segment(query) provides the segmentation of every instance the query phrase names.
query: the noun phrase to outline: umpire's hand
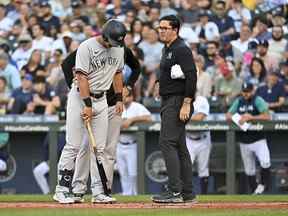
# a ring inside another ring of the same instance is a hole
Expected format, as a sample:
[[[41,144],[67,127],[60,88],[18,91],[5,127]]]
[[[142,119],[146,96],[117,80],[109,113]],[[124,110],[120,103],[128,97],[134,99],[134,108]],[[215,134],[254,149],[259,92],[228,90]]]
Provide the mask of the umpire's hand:
[[[92,111],[92,107],[89,107],[85,106],[82,111],[81,115],[82,119],[86,122],[90,122],[92,119],[93,112]]]

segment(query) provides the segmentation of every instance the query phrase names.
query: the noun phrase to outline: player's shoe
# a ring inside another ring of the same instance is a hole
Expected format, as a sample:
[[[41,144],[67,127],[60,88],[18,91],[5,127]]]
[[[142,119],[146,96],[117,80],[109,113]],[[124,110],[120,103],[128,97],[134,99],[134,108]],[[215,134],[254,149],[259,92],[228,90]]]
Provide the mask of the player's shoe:
[[[74,193],[73,196],[74,202],[77,203],[81,203],[85,202],[84,195],[85,194]]]
[[[182,196],[180,192],[174,192],[169,191],[165,192],[159,195],[156,195],[152,196],[152,201],[156,203],[183,203],[184,201]]]
[[[185,203],[197,203],[197,200],[195,195],[193,194],[182,194],[183,200]]]
[[[258,185],[253,194],[258,195],[263,194],[265,190],[265,186],[262,184],[258,184]]]
[[[103,193],[97,195],[93,195],[91,201],[92,203],[111,204],[116,203],[116,199]]]
[[[70,204],[74,203],[74,200],[72,195],[68,192],[56,192],[53,197],[53,201],[54,200],[60,203],[61,204]]]

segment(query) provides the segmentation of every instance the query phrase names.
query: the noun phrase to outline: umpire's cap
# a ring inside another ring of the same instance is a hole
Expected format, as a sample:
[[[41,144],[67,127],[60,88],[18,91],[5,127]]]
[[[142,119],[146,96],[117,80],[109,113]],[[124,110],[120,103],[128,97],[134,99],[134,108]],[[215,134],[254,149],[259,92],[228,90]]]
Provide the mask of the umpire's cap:
[[[254,87],[252,83],[250,82],[244,82],[242,85],[242,91],[245,92],[251,92],[252,91]]]
[[[114,19],[112,19],[110,20],[104,24],[102,34],[103,39],[107,42],[113,47],[119,47],[124,46],[124,38],[127,32],[126,28],[125,28],[124,24]]]

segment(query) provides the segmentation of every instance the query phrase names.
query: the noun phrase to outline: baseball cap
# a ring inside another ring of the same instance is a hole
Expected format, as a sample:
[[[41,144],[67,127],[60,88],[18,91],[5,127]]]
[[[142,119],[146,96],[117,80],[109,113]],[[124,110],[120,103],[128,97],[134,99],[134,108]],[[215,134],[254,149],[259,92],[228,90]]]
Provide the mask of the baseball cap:
[[[71,2],[71,7],[73,8],[77,8],[81,6],[81,2],[77,0],[75,0]]]
[[[253,84],[249,82],[244,82],[242,85],[242,91],[245,92],[249,92],[253,90],[254,88]]]
[[[25,74],[23,78],[23,79],[31,81],[33,81],[33,76],[30,74]]]
[[[267,48],[269,47],[269,42],[266,40],[259,40],[257,44],[259,46],[263,46]]]
[[[47,1],[41,1],[39,4],[40,7],[51,7],[50,3]]]
[[[20,43],[23,42],[31,42],[32,41],[32,37],[28,34],[22,34],[24,35],[20,35],[18,39],[19,44]]]
[[[200,13],[199,11],[198,17],[208,16],[208,18],[210,14],[209,13],[207,10],[200,10]]]

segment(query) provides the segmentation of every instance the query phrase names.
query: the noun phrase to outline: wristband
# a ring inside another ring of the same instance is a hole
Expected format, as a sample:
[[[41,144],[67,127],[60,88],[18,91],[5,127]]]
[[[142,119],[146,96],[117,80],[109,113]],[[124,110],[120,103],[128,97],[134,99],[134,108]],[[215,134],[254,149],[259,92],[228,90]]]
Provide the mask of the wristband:
[[[122,97],[122,93],[115,93],[117,103],[118,102],[120,101],[121,103],[123,99]]]
[[[92,107],[92,101],[90,97],[86,97],[88,98],[84,98],[83,101],[86,107]]]

